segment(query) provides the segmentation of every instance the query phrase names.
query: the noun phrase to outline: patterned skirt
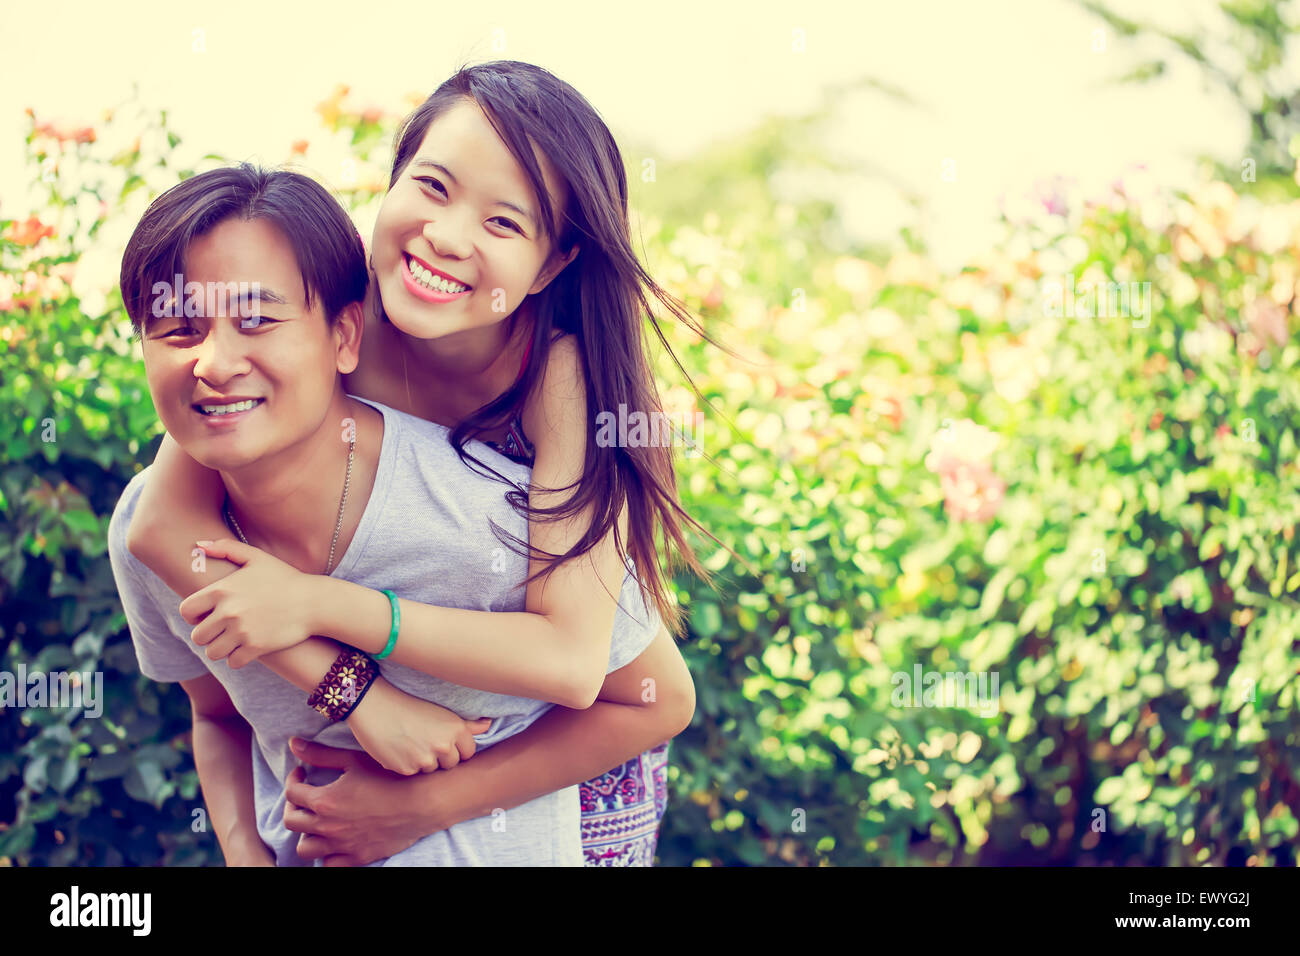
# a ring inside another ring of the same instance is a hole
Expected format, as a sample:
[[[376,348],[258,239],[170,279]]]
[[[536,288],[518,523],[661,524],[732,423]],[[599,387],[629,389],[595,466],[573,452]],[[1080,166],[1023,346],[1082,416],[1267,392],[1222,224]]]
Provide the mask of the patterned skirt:
[[[579,785],[581,816],[581,837],[585,866],[652,866],[660,823],[666,807],[667,795],[667,771],[669,743],[665,742],[601,776]]]

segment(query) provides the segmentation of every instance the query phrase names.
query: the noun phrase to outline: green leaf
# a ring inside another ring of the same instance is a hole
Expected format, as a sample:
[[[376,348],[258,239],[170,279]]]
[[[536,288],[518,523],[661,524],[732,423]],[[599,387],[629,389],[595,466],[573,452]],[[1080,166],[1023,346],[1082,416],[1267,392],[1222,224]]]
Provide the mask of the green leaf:
[[[74,530],[88,534],[99,534],[101,529],[100,521],[93,513],[83,510],[65,512],[62,516],[64,523]]]
[[[156,805],[162,804],[158,797],[165,783],[165,779],[158,764],[152,761],[140,761],[132,766],[123,780],[124,789],[135,800]]]
[[[721,611],[716,603],[704,602],[699,604],[693,605],[690,618],[692,630],[698,635],[706,638],[711,637],[718,633],[722,625]]]

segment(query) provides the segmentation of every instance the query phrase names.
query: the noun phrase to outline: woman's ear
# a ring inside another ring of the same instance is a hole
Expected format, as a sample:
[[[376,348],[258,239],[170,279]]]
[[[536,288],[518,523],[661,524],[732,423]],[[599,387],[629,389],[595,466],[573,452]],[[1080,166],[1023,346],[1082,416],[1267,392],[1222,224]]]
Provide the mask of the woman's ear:
[[[336,367],[340,373],[349,374],[354,371],[359,363],[361,341],[365,327],[365,311],[362,302],[354,302],[344,307],[337,318],[332,329],[336,350]]]
[[[536,294],[540,292],[574,260],[580,250],[580,243],[575,243],[568,252],[562,255],[552,254],[546,265],[539,274],[528,294]]]

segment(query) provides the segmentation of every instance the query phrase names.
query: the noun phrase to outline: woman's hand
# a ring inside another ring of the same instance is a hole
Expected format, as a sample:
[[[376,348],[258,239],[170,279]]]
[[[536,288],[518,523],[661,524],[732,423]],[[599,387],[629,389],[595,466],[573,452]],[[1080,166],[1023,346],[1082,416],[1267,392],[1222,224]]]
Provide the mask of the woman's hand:
[[[492,723],[489,718],[470,721],[443,707],[406,694],[381,678],[377,678],[347,718],[347,724],[359,744],[383,767],[391,772],[406,775],[454,767],[461,761],[470,759],[476,751],[475,734],[485,733]]]
[[[228,658],[230,667],[238,669],[265,655],[294,646],[314,634],[314,610],[320,606],[318,591],[328,579],[321,575],[306,574],[266,552],[230,538],[197,542],[211,558],[222,558],[240,566],[235,572],[189,596],[180,605],[180,615],[194,627],[191,637],[196,644],[207,647],[206,656],[213,661]]]

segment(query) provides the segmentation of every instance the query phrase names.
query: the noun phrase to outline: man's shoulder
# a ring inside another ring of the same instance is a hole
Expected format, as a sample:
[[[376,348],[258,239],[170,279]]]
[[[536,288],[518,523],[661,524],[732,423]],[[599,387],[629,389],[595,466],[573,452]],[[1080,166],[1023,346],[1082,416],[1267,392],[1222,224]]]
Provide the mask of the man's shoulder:
[[[384,417],[385,427],[384,445],[392,441],[397,460],[413,461],[420,466],[435,469],[444,469],[454,464],[459,469],[467,469],[466,464],[462,462],[450,440],[451,428],[393,408],[378,402],[353,395],[353,397],[378,409]],[[516,481],[526,481],[531,474],[530,468],[506,457],[488,444],[472,439],[465,443],[466,451],[504,476]]]
[[[111,562],[124,569],[129,569],[134,576],[148,569],[131,554],[127,547],[127,531],[153,466],[149,465],[133,476],[124,488],[113,510],[108,527],[108,549]]]

